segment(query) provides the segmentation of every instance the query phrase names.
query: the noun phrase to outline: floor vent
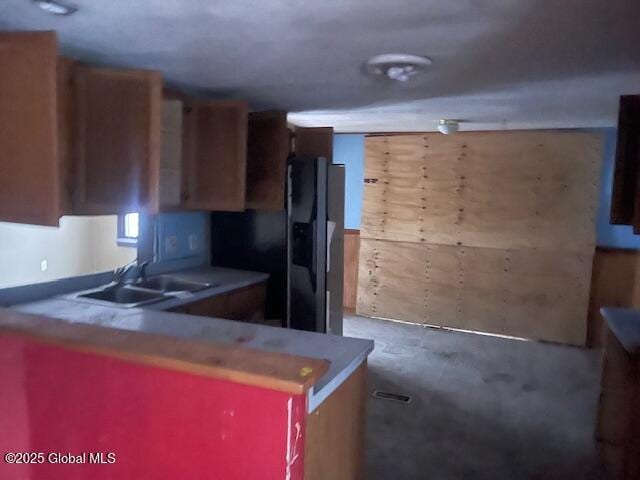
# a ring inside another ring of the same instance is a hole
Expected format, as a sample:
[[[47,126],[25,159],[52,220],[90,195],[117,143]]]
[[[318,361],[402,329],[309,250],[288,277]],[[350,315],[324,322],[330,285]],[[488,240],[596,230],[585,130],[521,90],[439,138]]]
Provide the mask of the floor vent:
[[[390,392],[383,391],[379,390],[375,390],[371,395],[375,398],[394,401],[407,404],[411,402],[412,398],[411,396],[407,395]]]

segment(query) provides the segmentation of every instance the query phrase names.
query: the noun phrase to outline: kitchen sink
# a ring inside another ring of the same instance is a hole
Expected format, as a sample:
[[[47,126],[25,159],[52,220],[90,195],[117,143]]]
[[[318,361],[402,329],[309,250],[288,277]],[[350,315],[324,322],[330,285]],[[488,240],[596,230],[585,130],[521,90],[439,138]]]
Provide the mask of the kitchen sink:
[[[134,283],[135,287],[158,291],[166,293],[173,292],[196,292],[208,288],[214,287],[219,285],[209,283],[188,281],[175,278],[168,275],[157,275],[159,276],[150,277],[143,280],[141,279]]]
[[[73,300],[102,305],[116,305],[126,308],[132,308],[168,299],[185,294],[190,294],[204,289],[219,286],[216,284],[184,280],[168,275],[157,275],[132,282],[119,284],[113,283],[99,288],[70,295]]]
[[[130,308],[136,307],[142,305],[152,303],[167,298],[162,292],[139,289],[125,285],[123,286],[116,285],[107,287],[102,289],[76,295],[75,298],[82,300],[97,301],[94,303],[109,303],[116,304]]]

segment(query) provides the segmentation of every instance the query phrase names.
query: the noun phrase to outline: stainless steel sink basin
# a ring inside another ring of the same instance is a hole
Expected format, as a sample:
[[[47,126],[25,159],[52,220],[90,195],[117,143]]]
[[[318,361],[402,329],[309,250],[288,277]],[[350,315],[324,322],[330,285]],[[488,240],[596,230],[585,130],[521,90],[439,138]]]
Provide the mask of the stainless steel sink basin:
[[[185,294],[190,294],[208,288],[218,286],[217,284],[189,281],[176,278],[170,275],[158,275],[135,281],[131,283],[117,284],[113,283],[96,289],[72,294],[69,297],[77,301],[102,305],[119,306],[125,308],[132,308],[168,299]]]
[[[152,303],[167,298],[162,292],[139,289],[124,285],[125,286],[110,286],[102,289],[76,295],[75,299],[82,299],[92,301],[92,303],[108,303],[117,304],[124,307],[131,308],[146,304]]]
[[[135,287],[158,291],[166,293],[173,292],[196,292],[208,288],[214,287],[218,285],[209,283],[188,281],[179,279],[168,275],[157,275],[159,276],[150,277],[143,280],[140,280],[134,283]]]

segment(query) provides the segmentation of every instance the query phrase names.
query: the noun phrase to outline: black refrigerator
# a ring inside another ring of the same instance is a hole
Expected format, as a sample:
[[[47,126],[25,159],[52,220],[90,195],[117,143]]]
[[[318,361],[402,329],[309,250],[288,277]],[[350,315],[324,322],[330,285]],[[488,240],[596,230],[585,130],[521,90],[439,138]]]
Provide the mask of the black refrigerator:
[[[343,239],[344,217],[344,165],[333,165],[326,158],[292,157],[288,162],[285,190],[286,203],[281,211],[272,212],[249,210],[245,212],[213,212],[211,222],[212,265],[265,272],[271,275],[267,288],[266,317],[280,321],[283,327],[341,335],[343,314]]]

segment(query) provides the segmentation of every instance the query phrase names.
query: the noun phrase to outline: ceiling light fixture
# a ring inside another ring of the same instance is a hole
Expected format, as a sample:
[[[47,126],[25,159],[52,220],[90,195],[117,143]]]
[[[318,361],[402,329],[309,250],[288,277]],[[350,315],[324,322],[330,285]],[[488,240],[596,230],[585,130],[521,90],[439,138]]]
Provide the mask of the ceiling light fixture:
[[[415,75],[422,72],[432,64],[432,60],[427,57],[408,54],[382,54],[374,57],[367,61],[365,65],[367,72],[374,75],[385,76],[392,80],[402,82],[406,82]]]
[[[438,131],[443,134],[447,135],[456,133],[459,129],[460,123],[458,120],[444,119],[440,119],[437,124]]]
[[[66,16],[70,15],[74,13],[78,10],[78,7],[67,3],[63,3],[56,0],[33,0],[36,5],[43,10],[47,12],[55,15]]]

